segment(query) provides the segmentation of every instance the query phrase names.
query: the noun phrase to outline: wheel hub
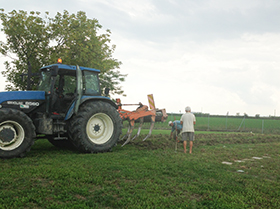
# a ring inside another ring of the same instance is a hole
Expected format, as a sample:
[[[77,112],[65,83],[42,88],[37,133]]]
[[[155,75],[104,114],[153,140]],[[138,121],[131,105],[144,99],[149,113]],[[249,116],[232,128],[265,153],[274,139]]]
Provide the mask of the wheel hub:
[[[99,124],[95,124],[94,127],[94,131],[97,132],[100,130],[100,125]]]
[[[2,126],[0,129],[0,143],[6,145],[12,143],[14,140],[15,142],[16,136],[16,132],[14,128],[10,126]]]
[[[107,142],[111,137],[113,133],[113,129],[114,127],[113,123],[111,119],[107,114],[103,113],[97,113],[90,117],[87,124],[86,131],[88,137],[90,141],[96,144],[103,144]]]

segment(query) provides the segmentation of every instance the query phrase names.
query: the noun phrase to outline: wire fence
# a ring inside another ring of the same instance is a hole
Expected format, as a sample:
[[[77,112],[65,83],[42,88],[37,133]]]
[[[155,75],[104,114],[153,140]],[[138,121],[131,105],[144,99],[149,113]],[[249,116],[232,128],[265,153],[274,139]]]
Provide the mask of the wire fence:
[[[248,117],[226,116],[204,116],[196,115],[196,121],[195,130],[200,131],[213,131],[236,132],[247,132],[267,134],[280,134],[280,122],[279,118],[274,118],[266,117],[268,118],[254,117]],[[176,120],[180,120],[180,115],[175,115]],[[172,116],[168,119],[173,119],[174,121],[174,115],[172,118]]]
[[[280,134],[280,118],[276,117],[251,117],[229,116],[216,116],[195,114],[196,116],[196,120],[195,131],[209,131],[232,132],[247,132],[267,134]],[[154,129],[158,129],[167,130],[171,128],[168,125],[168,121],[180,120],[182,114],[176,114],[168,113],[169,116],[165,122],[156,122],[154,128]],[[145,122],[142,127],[144,129],[149,129],[151,124],[150,122]],[[128,121],[124,121],[124,128],[128,128]],[[135,128],[138,128],[138,124],[135,124]]]

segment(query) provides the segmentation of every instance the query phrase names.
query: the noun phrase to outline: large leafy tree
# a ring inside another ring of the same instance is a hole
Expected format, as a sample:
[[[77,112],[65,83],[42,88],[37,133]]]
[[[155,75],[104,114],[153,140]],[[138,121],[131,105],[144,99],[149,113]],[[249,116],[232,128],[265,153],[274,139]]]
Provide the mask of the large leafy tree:
[[[11,62],[5,61],[6,71],[2,71],[2,73],[7,79],[7,81],[11,83],[5,86],[7,90],[17,90],[26,89],[26,81],[23,80],[22,74],[27,72],[28,66],[32,66],[33,70],[38,68],[48,62],[50,56],[46,56],[49,54],[49,45],[51,38],[48,24],[40,17],[38,11],[37,13],[31,12],[29,16],[25,11],[18,11],[20,12],[13,11],[8,14],[4,14],[2,9],[0,16],[2,23],[3,28],[1,29],[6,35],[7,42],[0,41],[0,52],[4,55],[8,56],[13,59]]]
[[[65,10],[63,14],[57,13],[55,17],[51,18],[47,12],[45,14],[43,18],[39,12],[32,12],[28,13],[24,11],[13,11],[6,14],[2,9],[0,15],[2,23],[2,30],[6,35],[7,42],[0,41],[0,52],[4,55],[12,57],[12,62],[5,61],[6,71],[1,72],[11,84],[6,85],[6,90],[22,90],[26,89],[27,83],[20,75],[28,72],[28,68],[32,67],[32,73],[37,72],[39,68],[45,65],[55,63],[59,56],[65,64],[70,64],[91,67],[101,70],[100,77],[102,88],[109,87],[113,94],[122,94],[123,91],[119,85],[124,80],[126,75],[120,74],[119,67],[122,63],[112,57],[116,46],[110,44],[110,30],[106,30],[105,34],[98,33],[102,28],[97,19],[89,19],[84,12],[81,11],[76,14],[70,14]]]

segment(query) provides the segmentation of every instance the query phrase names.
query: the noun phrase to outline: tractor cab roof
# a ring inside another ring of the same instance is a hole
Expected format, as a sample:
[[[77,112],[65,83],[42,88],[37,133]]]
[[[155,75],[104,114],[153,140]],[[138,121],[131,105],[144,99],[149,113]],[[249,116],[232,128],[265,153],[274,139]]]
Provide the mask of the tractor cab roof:
[[[42,67],[40,70],[41,71],[45,69],[54,68],[58,68],[60,70],[72,70],[76,71],[77,67],[73,65],[69,65],[57,63],[58,64],[54,64]],[[100,73],[100,70],[92,68],[84,67],[79,66],[82,71],[92,71],[98,73]]]

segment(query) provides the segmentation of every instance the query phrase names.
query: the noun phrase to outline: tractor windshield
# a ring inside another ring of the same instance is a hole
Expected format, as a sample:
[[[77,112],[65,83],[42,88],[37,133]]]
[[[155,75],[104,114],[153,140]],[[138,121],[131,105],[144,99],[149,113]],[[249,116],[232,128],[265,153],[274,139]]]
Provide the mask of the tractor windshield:
[[[44,70],[46,71],[41,71],[41,78],[38,86],[38,90],[42,91],[46,91],[46,92],[50,91],[51,85],[51,71],[49,70]]]
[[[100,95],[100,89],[98,75],[96,72],[88,71],[83,71],[84,75],[84,94],[89,95]]]

